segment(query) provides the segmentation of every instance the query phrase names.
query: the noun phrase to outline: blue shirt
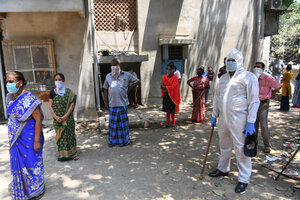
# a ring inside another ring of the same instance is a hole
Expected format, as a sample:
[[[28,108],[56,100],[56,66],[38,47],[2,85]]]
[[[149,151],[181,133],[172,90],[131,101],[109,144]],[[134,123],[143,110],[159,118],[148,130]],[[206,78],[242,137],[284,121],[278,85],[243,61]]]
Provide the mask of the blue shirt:
[[[128,98],[127,92],[129,84],[130,83],[135,83],[139,81],[139,79],[128,72],[122,71],[117,79],[114,79],[111,74],[112,73],[107,74],[103,87],[104,89],[108,89],[108,95],[109,107],[117,107],[128,106],[129,103]]]

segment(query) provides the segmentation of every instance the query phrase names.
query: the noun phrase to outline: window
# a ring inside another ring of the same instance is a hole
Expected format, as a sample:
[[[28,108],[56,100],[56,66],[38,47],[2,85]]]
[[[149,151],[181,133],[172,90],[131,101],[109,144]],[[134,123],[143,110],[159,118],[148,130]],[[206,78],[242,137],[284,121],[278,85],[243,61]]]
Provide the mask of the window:
[[[27,90],[32,91],[44,91],[49,90],[54,87],[54,82],[53,78],[56,70],[55,63],[54,52],[54,48],[53,41],[49,40],[44,41],[3,41],[4,59],[5,63],[6,71],[19,71],[23,73],[26,81],[27,79]]]
[[[166,67],[167,69],[167,65],[171,62],[173,62],[176,68],[182,73],[184,73],[184,62],[186,57],[185,55],[187,51],[187,45],[162,45],[162,74],[166,74],[167,72]]]

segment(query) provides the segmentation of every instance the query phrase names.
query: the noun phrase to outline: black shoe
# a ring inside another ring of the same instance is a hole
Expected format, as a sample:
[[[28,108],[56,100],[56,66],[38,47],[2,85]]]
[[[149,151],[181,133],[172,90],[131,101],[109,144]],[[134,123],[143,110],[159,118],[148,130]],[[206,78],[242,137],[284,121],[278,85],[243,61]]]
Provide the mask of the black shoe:
[[[225,173],[217,169],[217,170],[214,171],[209,173],[209,176],[212,177],[227,176],[228,176],[228,172]]]
[[[246,189],[246,188],[248,184],[240,182],[239,181],[235,189],[235,192],[238,193],[242,194],[245,193]]]

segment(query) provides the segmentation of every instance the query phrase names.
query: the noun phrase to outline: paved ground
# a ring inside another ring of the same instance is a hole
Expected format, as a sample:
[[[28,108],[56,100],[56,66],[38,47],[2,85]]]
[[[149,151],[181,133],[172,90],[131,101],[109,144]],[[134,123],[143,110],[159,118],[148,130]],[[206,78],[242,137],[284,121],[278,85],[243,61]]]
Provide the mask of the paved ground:
[[[130,109],[129,111],[132,127],[144,126],[147,128],[131,128],[131,135],[135,142],[133,146],[108,148],[106,131],[99,132],[97,123],[77,123],[77,139],[80,156],[79,161],[58,162],[56,158],[55,131],[49,126],[44,128],[45,141],[44,152],[45,177],[46,181],[46,192],[42,199],[48,200],[59,199],[127,199],[131,200],[152,199],[174,199],[178,200],[207,199],[300,199],[300,190],[293,191],[293,186],[297,181],[281,176],[277,182],[272,179],[277,174],[261,167],[266,155],[262,152],[263,147],[260,140],[258,156],[253,161],[253,174],[246,193],[242,195],[234,194],[234,189],[237,179],[237,172],[235,160],[233,159],[231,172],[229,178],[220,178],[212,179],[207,176],[208,172],[216,167],[219,155],[218,140],[216,130],[213,140],[204,179],[199,181],[200,171],[210,132],[209,119],[200,124],[193,124],[189,119],[191,108],[186,104],[177,117],[179,124],[176,130],[160,128],[159,123],[164,121],[164,115],[160,112],[160,108],[150,108]],[[272,155],[281,157],[283,149],[282,144],[284,140],[289,140],[299,133],[300,127],[299,121],[300,109],[293,108],[287,113],[277,111],[278,102],[273,101],[271,106],[270,123],[274,148]],[[8,185],[10,181],[8,148],[7,141],[7,125],[0,125],[0,185],[0,199],[10,199],[8,191]],[[211,107],[208,107],[207,115],[210,119]],[[295,159],[300,161],[300,155]]]

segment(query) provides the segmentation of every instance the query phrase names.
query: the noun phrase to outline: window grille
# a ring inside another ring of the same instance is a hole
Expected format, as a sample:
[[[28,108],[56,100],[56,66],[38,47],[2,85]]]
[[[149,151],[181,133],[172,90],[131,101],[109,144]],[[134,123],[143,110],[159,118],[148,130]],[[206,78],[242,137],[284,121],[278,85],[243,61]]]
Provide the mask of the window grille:
[[[182,60],[183,58],[183,46],[169,46],[168,49],[168,54],[169,58],[167,59],[172,60]]]
[[[54,81],[53,79],[56,72],[56,68],[54,54],[54,48],[53,41],[49,40],[44,40],[42,41],[3,41],[2,46],[3,46],[4,58],[6,72],[13,71],[18,71],[22,72],[27,83],[26,89],[30,91],[44,91],[52,89],[54,86]]]
[[[136,25],[136,15],[137,17],[136,10],[136,0],[95,0],[94,2],[95,18],[95,27],[97,31],[122,31],[127,30],[132,31],[135,29]]]

